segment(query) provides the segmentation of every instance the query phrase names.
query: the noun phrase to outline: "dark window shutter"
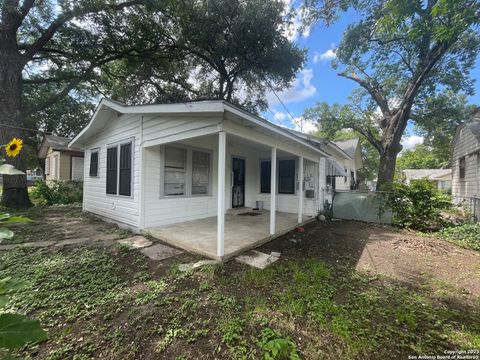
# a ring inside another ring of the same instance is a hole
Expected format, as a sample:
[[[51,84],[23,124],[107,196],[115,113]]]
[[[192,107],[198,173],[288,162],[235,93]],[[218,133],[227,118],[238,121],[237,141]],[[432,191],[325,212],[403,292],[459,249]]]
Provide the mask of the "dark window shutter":
[[[107,148],[107,155],[106,178],[106,190],[107,194],[117,194],[117,172],[118,168],[117,159],[117,147]]]
[[[120,168],[119,177],[120,175],[119,182],[119,195],[131,196],[131,179],[132,157],[132,143],[127,144],[122,144],[120,147]]]
[[[91,152],[90,162],[90,166],[89,175],[92,176],[98,176],[98,153],[96,150],[95,152]]]
[[[282,194],[295,194],[295,160],[279,160],[279,177],[278,188],[279,188],[278,192]]]
[[[261,193],[270,193],[271,189],[271,161],[261,161]]]

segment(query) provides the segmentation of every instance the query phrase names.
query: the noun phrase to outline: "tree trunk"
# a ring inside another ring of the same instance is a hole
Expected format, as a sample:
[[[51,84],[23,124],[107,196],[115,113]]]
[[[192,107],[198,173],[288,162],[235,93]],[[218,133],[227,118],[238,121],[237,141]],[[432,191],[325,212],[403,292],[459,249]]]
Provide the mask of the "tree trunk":
[[[22,78],[23,60],[17,48],[16,39],[16,34],[5,31],[0,31],[0,130],[0,144],[6,145],[12,138],[16,137],[24,140],[24,132],[20,129],[22,122],[21,102],[22,96]],[[26,175],[3,175],[3,180],[2,205],[12,208],[24,208],[32,205],[28,196]],[[18,169],[24,171],[26,170],[26,153],[23,151],[17,156],[13,158],[6,156],[5,148],[1,148],[1,153],[0,157],[5,158],[6,163],[13,165]]]
[[[388,149],[380,153],[380,159],[378,175],[376,189],[378,191],[386,191],[391,190],[394,179],[396,164],[396,160],[398,152],[390,149]]]

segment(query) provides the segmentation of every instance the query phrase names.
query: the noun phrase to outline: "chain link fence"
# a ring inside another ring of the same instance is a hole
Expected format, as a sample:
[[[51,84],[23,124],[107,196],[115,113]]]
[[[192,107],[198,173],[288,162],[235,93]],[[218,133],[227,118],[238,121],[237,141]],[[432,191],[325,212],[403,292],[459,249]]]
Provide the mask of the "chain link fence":
[[[464,198],[454,197],[454,201],[457,205],[462,207],[467,213],[471,218],[472,222],[480,222],[480,197],[475,196],[473,197],[468,197]]]

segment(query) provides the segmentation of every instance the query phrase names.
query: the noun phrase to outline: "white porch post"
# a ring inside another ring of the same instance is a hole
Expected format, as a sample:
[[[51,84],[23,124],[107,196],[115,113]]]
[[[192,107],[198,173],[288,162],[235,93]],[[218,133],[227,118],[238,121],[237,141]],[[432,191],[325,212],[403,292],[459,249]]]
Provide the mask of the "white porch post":
[[[300,156],[299,159],[299,172],[298,170],[299,176],[299,195],[298,199],[299,199],[298,219],[298,223],[301,223],[303,218],[303,183],[304,171],[303,167],[304,160],[303,156]]]
[[[226,134],[224,131],[220,131],[218,137],[218,182],[217,186],[218,190],[217,198],[217,257],[224,257],[224,243],[225,221],[225,171],[226,149]]]
[[[271,147],[271,170],[270,201],[270,235],[274,235],[276,230],[275,231],[276,223],[276,167],[276,147]]]

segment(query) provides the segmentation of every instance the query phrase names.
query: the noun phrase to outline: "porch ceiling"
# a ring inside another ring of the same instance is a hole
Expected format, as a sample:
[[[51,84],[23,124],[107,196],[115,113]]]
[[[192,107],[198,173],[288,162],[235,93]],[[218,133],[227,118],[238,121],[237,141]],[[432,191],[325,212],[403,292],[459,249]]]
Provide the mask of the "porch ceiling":
[[[269,210],[264,210],[260,214],[255,216],[245,215],[233,215],[229,214],[225,215],[225,254],[221,260],[226,260],[235,256],[245,251],[256,247],[288,232],[297,226],[297,214],[276,212],[276,233],[273,235],[269,235]],[[165,226],[146,229],[151,235],[165,242],[178,247],[210,258],[217,259],[217,217],[209,217],[207,218],[184,222]],[[311,220],[311,217],[304,217],[304,222]]]

